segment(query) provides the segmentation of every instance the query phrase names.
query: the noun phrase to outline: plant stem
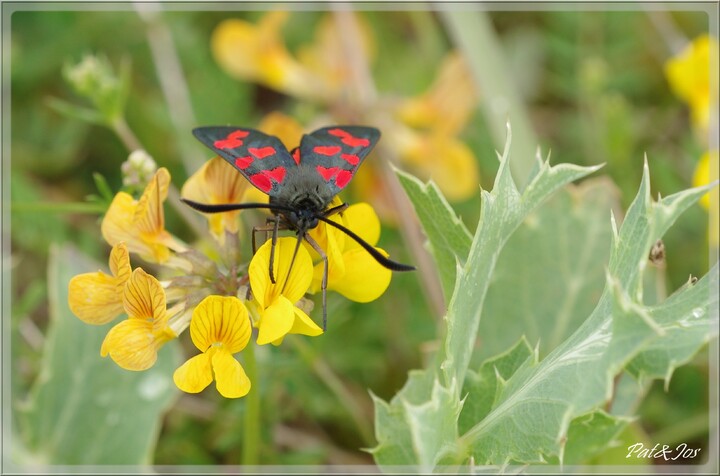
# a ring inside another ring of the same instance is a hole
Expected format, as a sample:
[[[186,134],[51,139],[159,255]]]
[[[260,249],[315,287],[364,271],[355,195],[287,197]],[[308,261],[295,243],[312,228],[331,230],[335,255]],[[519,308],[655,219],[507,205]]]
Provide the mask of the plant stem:
[[[261,437],[260,430],[260,392],[258,387],[257,370],[257,366],[255,357],[254,344],[250,343],[245,349],[243,353],[246,373],[253,385],[245,400],[246,405],[243,432],[243,447],[242,464],[245,466],[254,466],[258,465],[259,445]]]
[[[360,403],[355,396],[329,366],[322,359],[318,359],[313,350],[307,343],[300,339],[296,338],[291,340],[302,358],[313,370],[349,413],[359,432],[364,444],[369,446],[373,444],[374,440],[373,433],[370,421],[363,412]]]

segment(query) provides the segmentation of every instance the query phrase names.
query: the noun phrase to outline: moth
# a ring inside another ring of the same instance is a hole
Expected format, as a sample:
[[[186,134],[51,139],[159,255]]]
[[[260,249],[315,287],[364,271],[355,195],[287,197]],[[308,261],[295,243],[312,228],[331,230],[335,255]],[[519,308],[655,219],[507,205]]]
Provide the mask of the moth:
[[[334,126],[324,127],[302,137],[300,145],[289,151],[278,138],[254,129],[230,126],[195,127],[193,134],[202,143],[228,162],[254,186],[269,196],[269,203],[205,204],[183,199],[192,208],[205,213],[214,213],[245,209],[269,209],[273,215],[264,226],[253,227],[253,253],[255,249],[255,236],[258,231],[272,232],[272,243],[270,259],[270,279],[274,284],[273,267],[275,245],[279,230],[293,230],[298,237],[293,260],[303,239],[320,255],[325,265],[321,284],[323,309],[323,330],[327,324],[326,295],[328,272],[328,257],[320,246],[308,233],[322,222],[343,232],[365,249],[379,264],[392,271],[413,271],[416,267],[391,260],[379,252],[350,229],[328,218],[347,209],[348,203],[330,207],[334,197],[347,186],[366,157],[380,139],[380,130],[365,126]]]

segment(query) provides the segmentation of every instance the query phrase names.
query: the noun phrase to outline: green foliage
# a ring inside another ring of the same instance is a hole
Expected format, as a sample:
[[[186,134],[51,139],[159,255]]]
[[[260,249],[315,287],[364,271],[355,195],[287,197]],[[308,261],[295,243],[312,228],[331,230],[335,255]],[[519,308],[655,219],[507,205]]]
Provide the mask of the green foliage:
[[[565,464],[583,461],[605,449],[626,424],[626,418],[607,414],[602,407],[612,401],[613,380],[629,363],[633,372],[645,376],[670,375],[677,365],[688,361],[708,340],[717,336],[711,324],[717,322],[717,294],[717,266],[696,284],[688,285],[660,304],[649,306],[642,301],[643,275],[649,250],[683,212],[710,188],[689,189],[654,202],[650,200],[649,173],[646,165],[640,189],[619,231],[612,214],[611,246],[605,288],[597,303],[577,329],[542,360],[523,343],[484,364],[476,374],[469,369],[481,317],[505,320],[507,316],[486,314],[485,300],[499,255],[511,235],[544,199],[565,184],[596,170],[563,164],[552,167],[542,163],[521,195],[509,175],[507,145],[492,192],[482,194],[482,213],[465,266],[459,270],[446,318],[447,332],[434,364],[425,370],[412,372],[404,388],[388,403],[376,398],[376,433],[379,444],[372,451],[377,463],[388,470],[394,465],[407,465],[426,471],[448,464],[494,465],[539,463],[555,460]],[[426,195],[411,193],[416,210],[431,207],[434,200]],[[425,229],[434,250],[444,241],[437,228]],[[557,221],[530,219],[534,227],[557,227]],[[553,276],[568,266],[562,262],[546,270],[546,276]],[[449,209],[444,221],[456,219]],[[512,280],[502,283],[515,290]],[[402,183],[418,188],[405,178]],[[662,349],[662,358],[654,357]]]
[[[67,304],[68,282],[74,275],[100,268],[99,264],[83,256],[77,249],[66,246],[53,248],[48,278],[50,293],[51,322],[47,333],[46,350],[42,359],[40,373],[29,398],[22,406],[20,429],[25,448],[22,454],[16,454],[17,463],[77,465],[105,464],[124,465],[146,465],[151,463],[155,442],[160,430],[160,418],[179,393],[172,382],[172,373],[179,364],[178,343],[170,343],[161,350],[157,364],[147,372],[131,372],[121,369],[109,359],[100,358],[100,347],[106,332],[112,324],[101,326],[90,326],[82,322],[71,313]]]

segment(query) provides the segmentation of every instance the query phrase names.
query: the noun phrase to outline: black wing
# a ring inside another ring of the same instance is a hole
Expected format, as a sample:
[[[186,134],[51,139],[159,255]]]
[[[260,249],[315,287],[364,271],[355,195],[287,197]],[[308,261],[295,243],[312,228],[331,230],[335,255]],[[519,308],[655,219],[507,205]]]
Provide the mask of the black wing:
[[[211,126],[194,128],[193,133],[196,138],[223,158],[247,178],[255,187],[271,196],[276,195],[288,172],[288,167],[294,167],[298,165],[286,148],[278,138],[253,129],[230,126]]]
[[[380,137],[380,130],[371,127],[359,126],[332,126],[316,130],[311,134],[303,136],[299,150],[299,162],[302,167],[314,170],[327,184],[333,195],[337,194],[348,184],[363,161],[378,141]]]

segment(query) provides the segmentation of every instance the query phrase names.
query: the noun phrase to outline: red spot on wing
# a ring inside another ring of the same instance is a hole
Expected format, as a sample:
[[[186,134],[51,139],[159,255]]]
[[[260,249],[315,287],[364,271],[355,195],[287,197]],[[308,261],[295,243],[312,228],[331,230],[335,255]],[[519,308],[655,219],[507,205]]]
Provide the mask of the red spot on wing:
[[[360,159],[357,155],[349,154],[341,154],[341,158],[348,162],[348,163],[352,165],[356,165],[359,163]]]
[[[341,147],[339,146],[317,146],[313,148],[314,152],[322,155],[331,156],[336,154],[341,151]]]
[[[234,163],[239,169],[243,170],[250,166],[250,165],[254,160],[253,158],[249,156],[244,156],[246,157],[240,157],[236,158]]]
[[[232,132],[224,139],[215,141],[214,144],[215,148],[222,149],[230,148],[235,148],[243,145],[242,137],[243,138],[249,135],[249,131],[237,130]]]
[[[315,168],[321,176],[322,176],[324,180],[329,182],[341,169],[338,167],[333,167],[327,168],[319,165]]]
[[[331,135],[342,138],[350,136],[350,135],[347,131],[337,128],[333,129],[327,131]]]
[[[329,134],[338,137],[340,137],[342,142],[347,145],[353,147],[369,147],[370,143],[369,139],[365,138],[358,138],[354,136],[348,132],[342,129],[336,128],[328,131]]]
[[[250,181],[257,187],[264,192],[267,193],[272,189],[272,183],[270,178],[266,174],[262,173],[257,173],[249,177]]]
[[[270,146],[266,146],[259,148],[248,148],[248,152],[257,158],[262,159],[268,156],[276,153],[275,147]]]
[[[300,157],[300,150],[299,148],[295,148],[292,153],[292,156],[297,165],[301,164],[300,163],[301,158]]]
[[[336,180],[335,178],[336,183],[339,188],[342,188],[346,186],[353,176],[352,172],[350,171],[345,170],[341,170],[337,173]]]
[[[352,147],[356,147],[359,146],[363,147],[367,147],[370,145],[370,141],[368,139],[364,138],[357,138],[350,136],[349,136],[342,139],[343,143]]]
[[[262,173],[276,181],[276,182],[280,183],[284,180],[286,173],[286,167],[276,167],[275,169],[262,171]]]

